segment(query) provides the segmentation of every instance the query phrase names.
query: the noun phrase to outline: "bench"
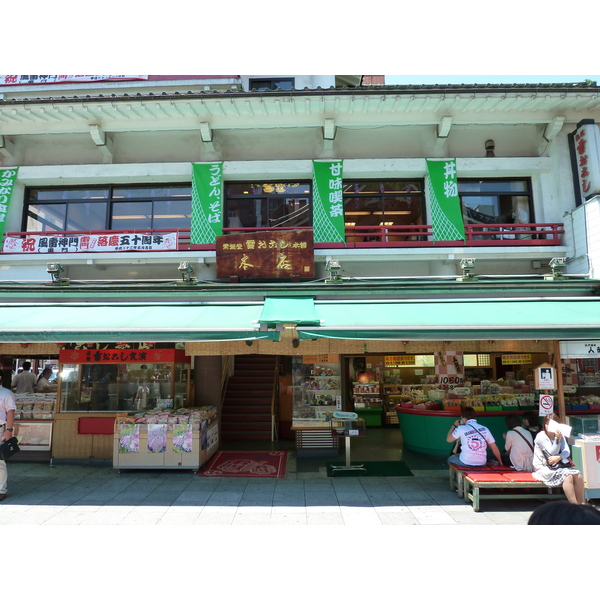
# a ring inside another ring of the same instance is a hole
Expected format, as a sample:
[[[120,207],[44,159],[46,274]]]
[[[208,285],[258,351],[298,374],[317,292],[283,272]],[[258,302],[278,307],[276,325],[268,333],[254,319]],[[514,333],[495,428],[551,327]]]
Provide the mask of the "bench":
[[[481,473],[514,472],[513,468],[502,465],[486,465],[479,467],[463,467],[449,462],[449,477],[450,489],[457,492],[458,496],[463,499],[464,495],[464,478],[466,474],[470,472]]]
[[[474,511],[479,512],[481,499],[562,499],[566,497],[561,488],[551,488],[542,482],[536,480],[530,472],[523,472],[513,470],[509,472],[485,472],[465,471],[462,476],[463,496],[466,502],[471,501]],[[481,494],[481,490],[500,490],[504,493]],[[512,490],[517,493],[505,493]],[[545,490],[538,493],[534,490]]]

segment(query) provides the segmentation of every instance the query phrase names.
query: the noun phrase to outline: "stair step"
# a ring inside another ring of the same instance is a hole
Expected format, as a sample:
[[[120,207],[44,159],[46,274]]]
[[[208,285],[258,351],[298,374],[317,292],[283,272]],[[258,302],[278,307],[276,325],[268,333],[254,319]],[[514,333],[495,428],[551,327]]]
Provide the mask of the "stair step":
[[[221,439],[227,441],[246,440],[250,441],[255,440],[271,440],[271,432],[241,432],[237,431],[235,432],[224,433],[221,435]]]
[[[252,419],[248,419],[245,415],[238,415],[234,413],[230,415],[221,415],[221,427],[225,426],[229,429],[231,429],[235,423],[244,423],[244,425],[248,424],[252,425],[261,423],[260,424],[261,429],[265,423],[271,423],[271,415],[252,415]]]
[[[244,431],[265,431],[270,430],[271,424],[270,419],[263,421],[252,421],[252,422],[236,420],[225,424],[227,426],[223,427],[223,421],[222,423],[222,430],[229,432],[237,430]]]

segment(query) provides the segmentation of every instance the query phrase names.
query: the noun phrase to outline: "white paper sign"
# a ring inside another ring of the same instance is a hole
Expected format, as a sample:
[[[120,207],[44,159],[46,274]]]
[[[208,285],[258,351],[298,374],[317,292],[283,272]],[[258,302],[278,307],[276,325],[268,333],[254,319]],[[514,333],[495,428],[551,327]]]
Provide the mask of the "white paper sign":
[[[556,432],[560,431],[563,435],[563,436],[567,438],[571,436],[572,427],[568,425],[560,423],[554,420],[549,420],[547,425],[548,431],[552,432]]]

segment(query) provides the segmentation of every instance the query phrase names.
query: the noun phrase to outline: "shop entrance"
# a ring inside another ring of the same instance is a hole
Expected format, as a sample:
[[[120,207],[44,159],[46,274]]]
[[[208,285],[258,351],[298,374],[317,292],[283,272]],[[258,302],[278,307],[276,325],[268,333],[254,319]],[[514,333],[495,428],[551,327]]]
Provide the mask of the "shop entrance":
[[[221,437],[222,441],[251,440],[259,440],[270,441],[277,438],[277,433],[274,429],[278,422],[279,402],[279,356],[254,354],[250,355],[235,355],[233,373],[228,379],[221,409]]]

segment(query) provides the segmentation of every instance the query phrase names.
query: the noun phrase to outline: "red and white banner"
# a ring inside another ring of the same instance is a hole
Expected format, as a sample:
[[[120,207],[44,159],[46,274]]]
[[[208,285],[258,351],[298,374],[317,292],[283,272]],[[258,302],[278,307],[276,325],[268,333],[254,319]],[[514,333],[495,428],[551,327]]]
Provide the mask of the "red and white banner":
[[[112,234],[94,234],[54,236],[37,235],[25,238],[15,237],[6,237],[3,246],[3,253],[23,254],[53,254],[91,252],[157,251],[173,251],[178,249],[178,234],[175,232],[159,234],[118,233]]]
[[[147,75],[0,75],[0,85],[15,85],[38,84],[38,85],[52,83],[69,83],[92,82],[112,80],[146,80],[150,77]]]
[[[582,122],[578,127],[574,136],[574,149],[576,165],[578,175],[579,187],[582,200],[586,200],[595,195],[600,193],[600,130],[597,124],[590,122]]]

